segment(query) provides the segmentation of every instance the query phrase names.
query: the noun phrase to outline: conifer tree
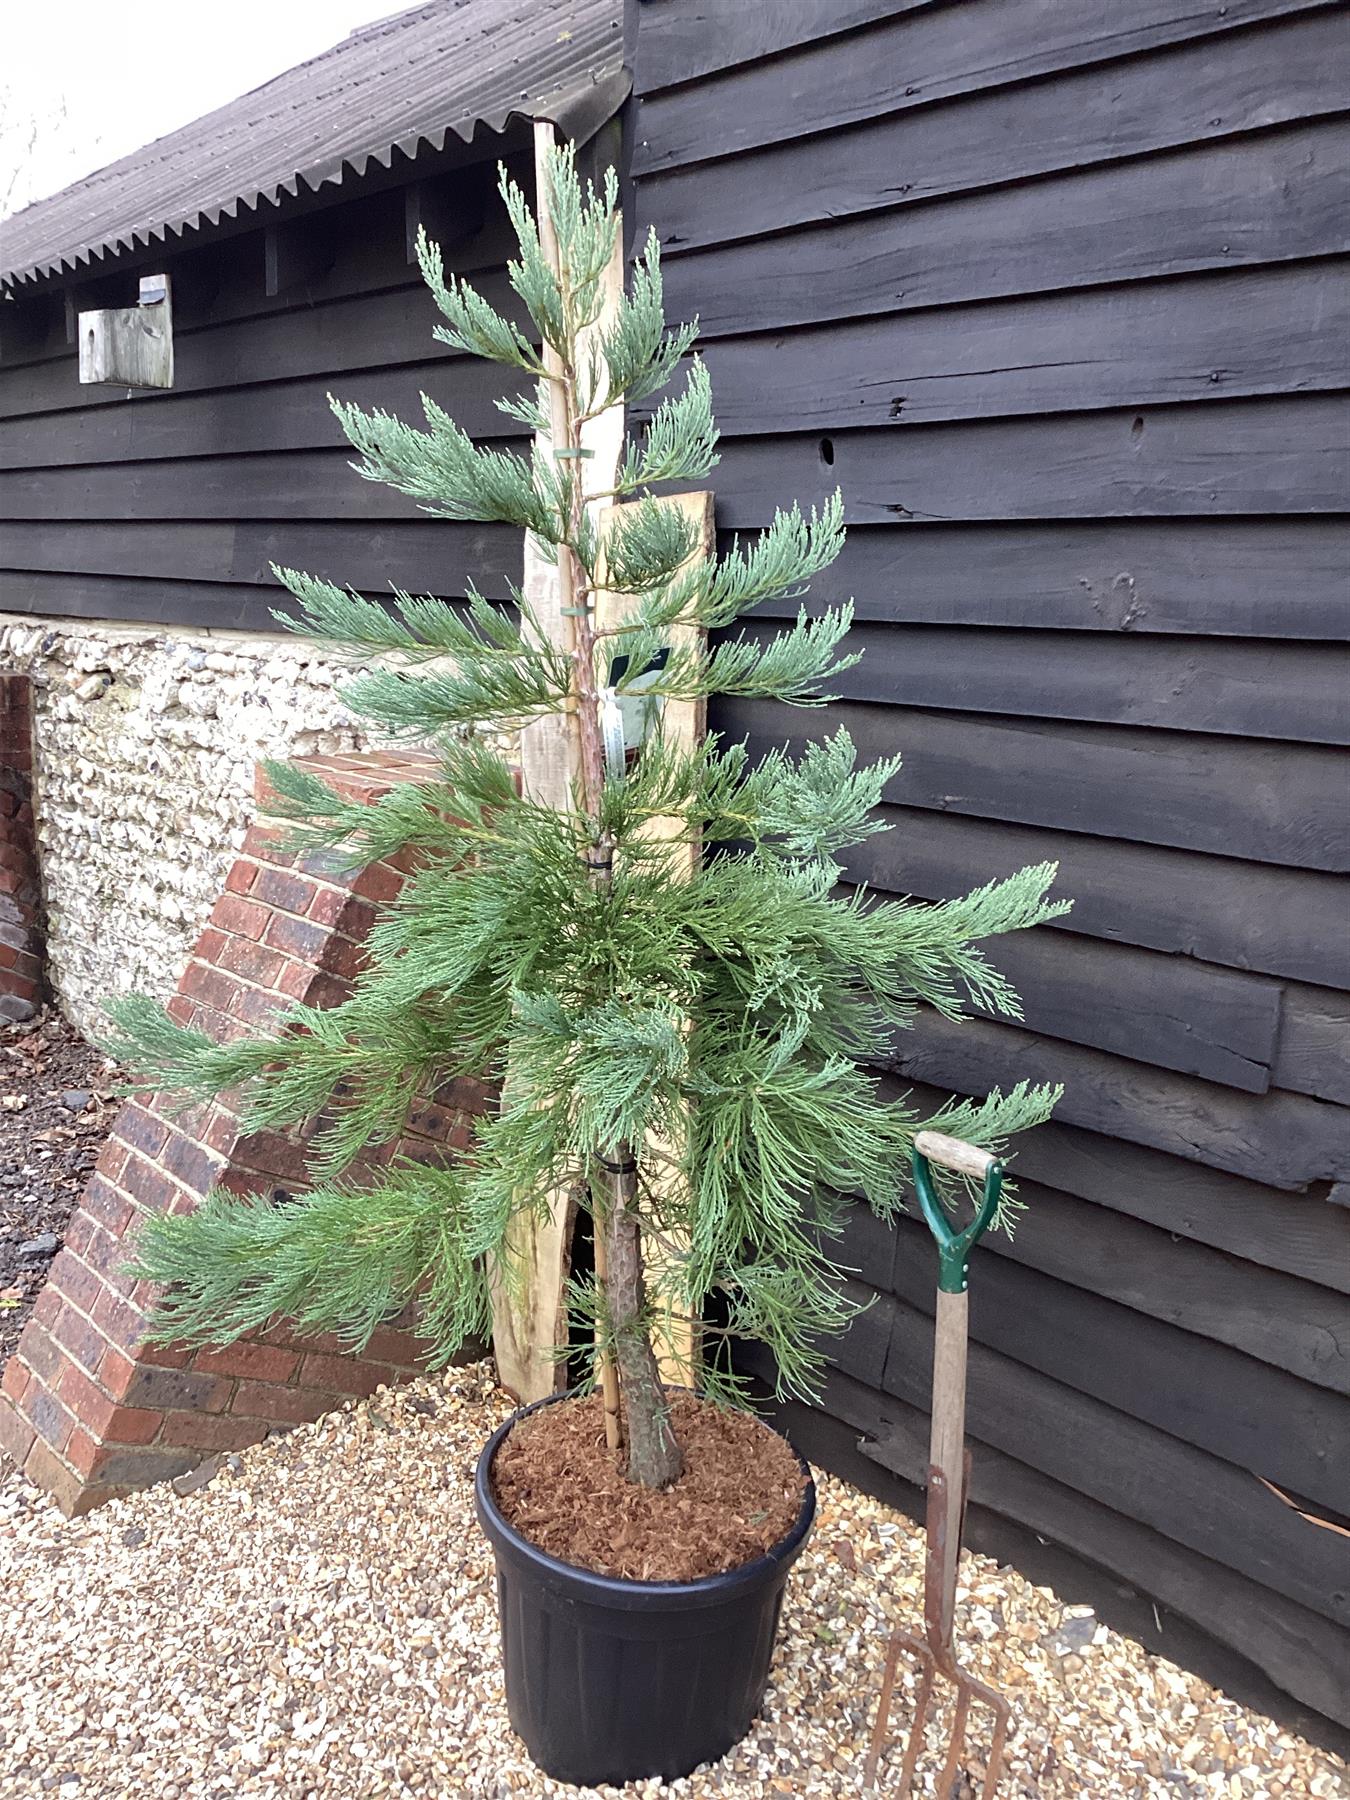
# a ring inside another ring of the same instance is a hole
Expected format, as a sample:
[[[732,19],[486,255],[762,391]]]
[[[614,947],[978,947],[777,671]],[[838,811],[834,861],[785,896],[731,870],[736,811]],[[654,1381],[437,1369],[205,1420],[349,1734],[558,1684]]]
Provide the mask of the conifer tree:
[[[422,427],[334,400],[361,475],[412,496],[436,516],[519,526],[557,564],[567,642],[550,642],[521,591],[509,611],[471,592],[464,606],[397,592],[389,606],[305,573],[276,570],[298,606],[298,628],[353,665],[344,700],[379,732],[435,748],[439,774],[367,806],[347,803],[305,770],[273,764],[268,773],[297,840],[363,862],[415,846],[416,870],[371,932],[369,964],[348,1000],[325,1011],[295,1006],[268,1036],[220,1045],[141,997],[115,1003],[113,1051],[148,1084],[203,1098],[234,1090],[250,1130],[314,1120],[313,1186],[282,1203],[215,1192],[193,1214],[147,1220],[136,1244],[140,1273],[163,1287],[155,1333],[168,1342],[226,1342],[281,1314],[358,1344],[413,1296],[433,1363],[488,1329],[490,1280],[513,1281],[507,1227],[571,1188],[592,1217],[601,1279],[574,1280],[568,1298],[621,1385],[629,1478],[660,1488],[682,1469],[654,1349],[659,1323],[644,1277],[644,1246],[662,1245],[663,1281],[694,1315],[720,1295],[702,1380],[713,1395],[733,1387],[723,1348],[732,1337],[760,1338],[774,1350],[781,1390],[808,1395],[820,1366],[818,1343],[851,1317],[829,1249],[842,1195],[860,1195],[884,1218],[895,1214],[913,1132],[931,1123],[993,1149],[1049,1113],[1057,1092],[1023,1083],[923,1120],[879,1091],[873,1065],[923,1002],[950,1017],[969,1004],[1016,1019],[1018,998],[976,947],[979,940],[1056,917],[1048,863],[937,904],[838,893],[839,853],[883,827],[873,813],[900,759],[861,768],[842,729],[795,758],[715,738],[683,750],[654,730],[634,761],[605,738],[617,697],[740,696],[813,706],[856,657],[841,649],[852,609],[835,605],[770,637],[721,634],[757,603],[797,596],[838,556],[844,537],[840,495],[805,516],[794,504],[752,541],[700,558],[689,522],[650,490],[704,481],[718,461],[708,373],[690,353],[696,325],[665,325],[658,244],[650,238],[615,309],[602,318],[603,277],[617,241],[617,182],[583,186],[567,149],[553,153],[544,233],[504,170],[501,189],[520,244],[509,278],[535,325],[531,334],[501,316],[421,238],[418,255],[447,346],[504,364],[527,384],[499,407],[536,434],[534,454],[481,448],[429,397]],[[416,1092],[466,1073],[506,1085],[459,1167],[431,1169],[406,1160],[357,1175],[361,1152],[397,1139]],[[562,711],[576,721],[580,770],[571,810],[550,809],[517,792],[510,768],[475,732]],[[601,543],[578,432],[607,407],[652,396],[678,382],[626,446],[610,498],[626,501]],[[635,599],[625,624],[600,630],[595,613],[602,583]],[[671,638],[686,624],[716,635],[713,646]],[[680,822],[674,836],[642,834],[655,818]],[[691,877],[687,844],[706,852]]]

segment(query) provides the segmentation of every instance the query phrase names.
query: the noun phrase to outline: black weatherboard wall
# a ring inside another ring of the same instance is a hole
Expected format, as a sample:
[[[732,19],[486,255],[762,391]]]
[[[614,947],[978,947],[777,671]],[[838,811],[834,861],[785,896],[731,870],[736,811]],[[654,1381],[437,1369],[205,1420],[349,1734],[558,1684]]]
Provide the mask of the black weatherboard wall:
[[[477,436],[504,440],[520,430],[493,408],[498,372],[477,359],[452,357],[431,339],[438,314],[407,252],[407,228],[419,202],[434,206],[437,230],[453,243],[446,266],[468,272],[504,304],[508,227],[488,162],[415,184],[409,167],[400,184],[370,183],[376,189],[299,217],[273,243],[284,285],[269,295],[264,227],[139,263],[168,270],[174,290],[176,372],[173,392],[127,397],[125,390],[78,385],[75,348],[67,344],[60,293],[23,299],[30,340],[19,340],[0,366],[0,603],[5,611],[267,629],[280,594],[268,566],[273,560],[383,593],[390,583],[450,597],[461,596],[472,573],[486,592],[505,595],[505,578],[519,572],[519,536],[507,529],[432,521],[410,501],[351,474],[351,452],[326,402],[328,392],[417,419],[424,388]],[[77,307],[134,302],[135,274],[118,272],[76,291]]]
[[[1350,1536],[1350,1415],[1350,1142],[1350,934],[1346,914],[1346,506],[1345,321],[1347,34],[1339,8],[1263,0],[1197,9],[1174,0],[957,0],[945,5],[813,0],[773,9],[720,0],[645,0],[638,10],[634,167],[638,227],[659,232],[674,315],[700,314],[725,452],[715,480],[720,528],[762,527],[777,504],[845,490],[849,548],[815,600],[855,596],[866,657],[826,716],[727,705],[713,723],[762,745],[846,725],[868,755],[904,752],[887,834],[853,857],[849,873],[884,890],[939,898],[1036,859],[1058,858],[1072,917],[996,952],[1026,994],[1026,1026],[924,1019],[898,1050],[890,1078],[925,1097],[1033,1078],[1065,1082],[1058,1120],[1026,1143],[1017,1164],[1030,1210],[1016,1236],[980,1253],[972,1284],[973,1530],[990,1543],[1050,1539],[1245,1657],[1303,1705],[1350,1724]],[[919,1226],[871,1230],[857,1219],[849,1242],[874,1305],[840,1345],[821,1409],[788,1413],[802,1443],[825,1461],[910,1499],[923,1470],[934,1259]]]

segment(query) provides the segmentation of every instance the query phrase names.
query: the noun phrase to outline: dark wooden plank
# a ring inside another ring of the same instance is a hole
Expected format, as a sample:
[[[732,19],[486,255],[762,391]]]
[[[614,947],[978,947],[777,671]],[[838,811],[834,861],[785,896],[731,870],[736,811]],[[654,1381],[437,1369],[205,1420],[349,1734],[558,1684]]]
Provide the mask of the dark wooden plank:
[[[1052,1121],[1016,1141],[1017,1179],[1090,1201],[1094,1205],[1155,1226],[1175,1238],[1208,1246],[1266,1271],[1282,1271],[1341,1294],[1350,1293],[1350,1212],[1328,1204],[1329,1181],[1310,1183],[1303,1192],[1288,1193],[1140,1144],[1108,1137],[1070,1124],[1063,1104]],[[908,1088],[914,1107],[931,1114],[950,1090],[920,1086]],[[883,1083],[883,1093],[893,1093],[892,1083]]]
[[[1269,1302],[1272,1308],[1307,1297],[1316,1310],[1304,1335],[1304,1360],[1314,1377],[1305,1378],[1189,1328],[1183,1329],[1090,1291],[1082,1281],[1062,1280],[982,1249],[971,1266],[971,1331],[977,1342],[1221,1458],[1334,1509],[1343,1503],[1350,1472],[1350,1301],[1276,1276]],[[906,1220],[897,1228],[900,1239],[893,1280],[895,1296],[917,1310],[932,1315],[936,1260],[924,1225]],[[1193,1247],[1173,1247],[1164,1240],[1147,1256],[1151,1268],[1162,1267],[1168,1254],[1184,1262]]]
[[[336,384],[341,398],[369,410],[382,409],[417,425],[424,421],[421,395],[430,394],[475,438],[526,436],[497,410],[495,402],[513,386],[500,369],[477,358],[460,358],[358,373],[338,380],[328,377],[243,386],[206,394],[149,395],[150,403],[54,412],[0,422],[0,469],[50,467],[340,446],[347,443],[327,399]]]
[[[1268,1091],[1280,1020],[1281,990],[1276,982],[1150,951],[1108,944],[1066,932],[1015,933],[988,944],[989,960],[1006,974],[1022,997],[1027,1028],[1051,1038],[1081,1043],[1257,1095]]]
[[[1161,56],[1118,62],[1109,71],[1056,69],[1044,80],[992,87],[971,61],[964,64],[966,93],[935,105],[924,95],[901,95],[894,65],[879,64],[857,85],[852,127],[802,137],[798,122],[816,106],[815,69],[804,70],[805,92],[796,95],[773,64],[748,75],[756,90],[749,114],[738,114],[740,77],[706,84],[638,109],[639,154],[662,159],[662,171],[645,170],[638,181],[638,225],[644,234],[650,222],[671,251],[978,189],[1342,112],[1345,92],[1345,45],[1333,9],[1270,24],[1255,54],[1247,36],[1207,35]],[[730,136],[738,154],[706,158]],[[971,8],[947,8],[949,22],[960,24]],[[1082,14],[1062,13],[1068,30]]]
[[[1022,999],[1026,1027],[1046,1037],[1086,1045],[1255,1094],[1267,1092],[1281,1024],[1281,988],[1278,983],[1191,960],[1103,942],[1064,929],[1014,933],[989,942],[984,948],[990,962],[1007,976]],[[1061,880],[1055,892],[1071,892]]]
[[[1341,343],[1350,332],[1350,289],[1343,264],[1329,261],[1304,266],[1186,277],[980,304],[953,318],[945,308],[721,339],[704,346],[719,427],[730,438],[783,432],[884,429],[900,425],[1267,395],[1337,391],[1347,381]]]
[[[635,83],[636,91],[641,94],[690,81],[736,64],[764,59],[788,49],[931,4],[933,0],[792,0],[792,4],[763,8],[746,6],[742,0],[643,0]]]
[[[0,567],[58,575],[73,574],[260,584],[265,605],[279,605],[285,597],[270,572],[271,563],[294,567],[368,591],[387,592],[391,586],[453,597],[462,595],[471,577],[490,598],[509,598],[508,580],[519,580],[521,561],[520,534],[511,528],[424,519],[373,526],[333,519],[322,522],[243,520],[237,523],[200,520],[168,522],[148,531],[142,522],[67,521],[58,531],[45,524],[11,523],[0,526]],[[343,484],[356,479],[339,463]],[[341,510],[341,491],[336,492],[333,511]]]
[[[1337,876],[1247,863],[1175,849],[1163,849],[946,813],[889,807],[884,810],[893,827],[843,854],[847,876],[889,892],[937,900],[968,891],[996,872],[1051,860],[1060,863],[1059,888],[1074,899],[1074,911],[1053,929],[1154,949],[1229,967],[1311,980],[1350,991],[1350,933],[1346,932],[1344,882]],[[1298,1087],[1297,1081],[1278,1078],[1275,1085]]]
[[[809,606],[852,598],[859,621],[1017,627],[1029,630],[1064,630],[1346,640],[1350,635],[1350,601],[1344,574],[1350,563],[1350,530],[1342,519],[1073,520],[1057,524],[910,525],[902,536],[887,527],[854,525],[838,563],[815,583]],[[796,616],[797,600],[762,609],[760,616]]]
[[[266,589],[252,585],[20,571],[0,569],[0,613],[33,614],[62,619],[91,619],[142,622],[267,632],[277,629],[270,610],[275,601]]]
[[[985,718],[837,702],[824,721],[763,703],[726,701],[713,708],[714,728],[738,738],[748,735],[755,750],[786,742],[797,746],[842,724],[866,761],[901,752],[905,763],[884,797],[906,805],[1145,843],[1149,842],[1290,867],[1342,871],[1350,865],[1350,822],[1345,813],[1343,756],[1330,749],[1117,728],[1074,726],[1002,716]]]
[[[1118,635],[955,629],[864,624],[854,628],[849,644],[864,660],[832,683],[833,691],[850,700],[978,713],[1010,707],[1032,716],[1310,743],[1350,743],[1350,647]],[[757,639],[772,637],[779,626],[750,625],[744,634]]]
[[[1285,989],[1280,1037],[1271,1076],[1279,1086],[1350,1106],[1350,994],[1328,988],[1291,985]],[[1338,947],[1343,950],[1350,935],[1350,921],[1342,915],[1329,949],[1332,956]],[[1330,979],[1331,969],[1325,965],[1321,972],[1324,979]]]
[[[1344,1656],[1344,1631],[1337,1625],[1155,1531],[998,1450],[979,1444],[974,1450],[971,1479],[972,1527],[966,1535],[978,1545],[985,1537],[978,1520],[986,1508],[1087,1559],[1140,1589],[1251,1661],[1284,1690],[1329,1717],[1350,1723],[1339,1665]],[[857,1441],[862,1453],[909,1484],[918,1484],[923,1475],[925,1414],[889,1399],[887,1412],[873,1411],[870,1433]],[[866,1413],[865,1392],[840,1375],[827,1388],[827,1405],[862,1418]],[[825,1414],[813,1453],[828,1466],[836,1449]],[[786,1427],[796,1440],[805,1409],[793,1408]],[[1165,1632],[1158,1648],[1173,1655]],[[853,1431],[869,1431],[868,1425],[853,1424]]]
[[[957,96],[1041,77],[1190,40],[1220,37],[1240,26],[1307,10],[1309,0],[1233,0],[1222,10],[1199,14],[1182,0],[1139,0],[1126,12],[1108,0],[1082,0],[1069,11],[1057,0],[1024,0],[1015,13],[995,0],[971,0],[966,4],[922,9],[845,36],[807,44],[774,60],[752,61],[729,73],[688,86],[670,96],[649,96],[641,103],[634,157],[635,174],[728,156],[765,143],[801,138],[884,113],[915,109]]]
[[[432,361],[463,365],[477,361],[454,356],[431,337],[440,315],[423,283],[406,283],[392,290],[202,327],[175,336],[175,382],[172,394],[140,394],[128,402],[124,389],[95,390],[78,384],[74,355],[17,369],[0,380],[0,418],[129,406],[146,413],[172,404],[178,395],[324,375],[340,376],[363,370]],[[519,317],[519,302],[513,302],[504,272],[487,271],[481,287],[492,303]],[[502,392],[519,390],[509,371],[493,369]]]
[[[1021,1079],[1063,1083],[1065,1090],[1056,1117],[1107,1138],[1125,1139],[1269,1186],[1297,1189],[1337,1179],[1350,1162],[1350,1110],[1279,1090],[1255,1097],[1079,1046],[1045,1040],[1021,1028],[974,1019],[953,1023],[926,1014],[914,1030],[902,1036],[890,1060],[892,1073],[951,1091],[978,1095]]]
[[[668,256],[664,268],[666,301],[672,318],[698,315],[704,340],[744,330],[780,328],[828,320],[1224,268],[1245,268],[1350,249],[1347,215],[1347,125],[1335,120],[1083,170],[922,204],[896,205],[892,165],[850,160],[859,146],[831,138],[816,143],[817,156],[839,163],[843,149],[851,158],[839,172],[876,185],[858,200],[859,215],[759,237]],[[736,164],[749,204],[806,205],[799,189],[758,200],[755,161]],[[701,230],[740,233],[740,216],[701,220]]]
[[[842,484],[851,523],[901,523],[914,519],[1038,519],[1107,516],[1339,512],[1350,477],[1350,451],[1338,402],[1325,395],[1070,416],[1047,419],[965,423],[806,437],[745,439],[729,444],[717,477],[718,517],[729,530],[762,525],[789,499],[816,504]],[[418,507],[388,489],[352,478],[341,450],[146,462],[88,469],[0,474],[0,518],[218,518],[417,517]]]
[[[1287,1388],[1296,1412],[1312,1407],[1318,1417],[1342,1422],[1300,1443],[1302,1454],[1313,1440],[1324,1445],[1316,1465],[1303,1469],[1303,1476],[1317,1484],[1324,1454],[1350,1456],[1344,1409],[1308,1396],[1307,1383],[1343,1394],[1350,1389],[1350,1297],[1215,1250],[1097,1205],[1023,1179],[1018,1194],[1027,1205],[1012,1235],[994,1231],[983,1241],[1000,1259],[1032,1269],[1215,1344],[1227,1346],[1300,1380]],[[1189,1341],[1167,1339],[1184,1362]],[[913,1278],[893,1290],[914,1297]],[[1335,1505],[1331,1491],[1321,1496]]]
[[[732,530],[764,525],[787,499],[818,504],[841,486],[852,525],[967,520],[1027,520],[1252,514],[1341,514],[1350,482],[1350,447],[1341,400],[1326,394],[1063,415],[1050,418],[966,422],[801,436],[727,440],[716,483],[719,523]]]
[[[1343,1626],[1350,1625],[1350,1597],[1343,1538],[1310,1527],[1263,1486],[1255,1475],[972,1341],[969,1358],[968,1427],[970,1435],[1094,1499]],[[920,1411],[926,1407],[931,1389],[932,1325],[925,1315],[898,1301],[894,1309],[884,1388]]]

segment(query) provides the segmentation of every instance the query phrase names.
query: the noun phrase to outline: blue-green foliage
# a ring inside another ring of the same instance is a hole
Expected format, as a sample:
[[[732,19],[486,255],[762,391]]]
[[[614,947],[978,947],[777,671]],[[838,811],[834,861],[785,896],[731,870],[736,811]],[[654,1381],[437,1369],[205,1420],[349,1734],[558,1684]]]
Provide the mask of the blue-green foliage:
[[[623,779],[609,778],[593,812],[557,812],[522,798],[504,761],[472,731],[561,709],[575,674],[568,654],[546,642],[522,595],[513,613],[471,595],[463,607],[400,593],[385,607],[312,575],[277,570],[300,609],[295,624],[355,667],[344,696],[372,724],[437,749],[440,773],[365,807],[344,801],[306,771],[275,766],[271,781],[299,842],[359,863],[415,846],[417,870],[370,935],[370,964],[347,1003],[321,1012],[297,1007],[269,1038],[217,1045],[138,999],[112,1008],[120,1032],[110,1047],[154,1084],[201,1096],[236,1089],[250,1127],[314,1121],[316,1187],[281,1206],[216,1193],[192,1215],[150,1221],[138,1242],[142,1272],[168,1287],[158,1326],[167,1339],[226,1340],[280,1312],[359,1341],[415,1293],[432,1354],[444,1359],[487,1323],[488,1276],[513,1280],[507,1228],[571,1187],[582,1201],[605,1146],[636,1145],[643,1219],[690,1309],[721,1293],[726,1330],[767,1340],[787,1390],[810,1392],[818,1339],[849,1317],[828,1247],[841,1195],[859,1195],[884,1218],[901,1204],[909,1144],[918,1126],[933,1122],[994,1150],[1050,1112],[1056,1093],[1024,1084],[922,1119],[878,1084],[890,1044],[925,1004],[953,1017],[969,1006],[1016,1019],[1018,998],[977,946],[983,939],[1057,917],[1067,904],[1046,899],[1054,865],[1028,868],[947,903],[881,902],[861,888],[841,893],[839,853],[885,827],[875,811],[900,759],[860,769],[848,734],[760,758],[711,737],[690,751],[655,737]],[[441,516],[518,524],[551,555],[570,547],[587,576],[637,598],[629,623],[599,647],[651,695],[679,700],[720,693],[815,705],[853,656],[840,652],[850,607],[711,648],[670,643],[677,625],[722,631],[759,602],[799,596],[843,546],[841,499],[806,517],[793,505],[754,541],[693,561],[693,529],[678,511],[640,499],[652,482],[702,479],[717,460],[707,371],[696,360],[620,463],[618,494],[633,497],[604,545],[568,521],[585,461],[482,451],[429,399],[424,430],[335,401],[362,475],[392,484]],[[572,362],[581,412],[658,391],[678,373],[695,329],[664,326],[657,245],[648,243],[622,304],[583,353],[577,335],[598,322],[614,232],[614,192],[583,189],[565,152],[552,172],[564,281],[549,266],[525,201],[508,180],[503,189],[521,244],[510,278],[536,323],[533,337],[500,317],[423,242],[419,256],[449,344],[543,379],[540,340]],[[400,1162],[373,1175],[362,1153],[398,1138],[411,1095],[462,1073],[505,1083],[500,1108],[480,1123],[473,1152],[452,1172]],[[618,847],[612,884],[591,880],[585,854],[601,838]],[[536,388],[503,406],[532,427],[543,423],[546,397]],[[604,1328],[604,1298],[580,1282],[573,1301]],[[690,875],[688,845],[708,850]]]

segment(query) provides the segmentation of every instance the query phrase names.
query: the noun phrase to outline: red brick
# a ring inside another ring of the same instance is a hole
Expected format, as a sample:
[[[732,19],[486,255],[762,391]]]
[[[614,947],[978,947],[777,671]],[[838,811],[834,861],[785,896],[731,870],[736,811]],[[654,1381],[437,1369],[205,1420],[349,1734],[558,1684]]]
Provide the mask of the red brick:
[[[268,906],[297,916],[307,914],[315,897],[315,884],[313,878],[268,867],[261,870],[254,886],[253,900]]]
[[[274,986],[283,964],[283,955],[279,952],[270,950],[251,940],[240,938],[224,939],[222,950],[215,960],[220,968],[264,987]]]
[[[118,1115],[113,1128],[113,1135],[123,1143],[153,1158],[159,1153],[167,1139],[169,1127],[165,1121],[152,1114],[145,1106],[133,1101],[124,1105]]]
[[[248,895],[259,872],[258,863],[241,857],[234,862],[226,877],[225,886],[228,892],[237,895]]]
[[[370,1364],[355,1356],[310,1354],[303,1357],[297,1379],[302,1386],[327,1388],[342,1394],[366,1396],[372,1394],[378,1386],[389,1381],[392,1372],[386,1368]]]
[[[227,1013],[240,986],[238,978],[194,959],[180,980],[180,993],[200,1001]]]
[[[222,950],[234,940],[232,936],[209,924],[200,934],[193,951],[193,957],[199,962],[215,965],[220,961]]]
[[[140,1362],[123,1395],[128,1404],[148,1410],[222,1412],[228,1409],[234,1384],[227,1378],[183,1368],[161,1368]]]
[[[98,1367],[107,1346],[107,1340],[99,1328],[72,1307],[66,1307],[53,1328],[52,1337],[87,1371],[92,1374]]]
[[[279,1014],[284,1008],[284,1003],[277,995],[255,987],[240,986],[231,1003],[233,1015],[248,1026],[266,1029],[274,1025]]]
[[[266,1434],[268,1427],[266,1421],[230,1415],[203,1415],[185,1412],[172,1412],[165,1415],[161,1443],[166,1446],[182,1446],[209,1451],[226,1451],[242,1449],[261,1440]]]
[[[379,1361],[409,1367],[422,1365],[430,1352],[431,1344],[427,1339],[417,1337],[414,1333],[389,1326],[376,1328],[366,1346],[364,1354]]]
[[[74,1516],[90,1509],[99,1499],[88,1488],[84,1480],[73,1470],[46,1444],[39,1440],[32,1445],[23,1466],[28,1478],[49,1493],[67,1516]]]
[[[105,1290],[104,1280],[70,1251],[64,1251],[53,1265],[47,1286],[55,1294],[68,1299],[83,1313],[91,1315],[99,1297]]]
[[[326,886],[317,886],[306,917],[317,924],[330,927],[335,926],[353,904],[362,904],[354,901],[345,887]]]
[[[107,1428],[118,1408],[117,1403],[99,1388],[97,1384],[72,1363],[62,1373],[56,1389],[59,1399],[73,1411],[82,1426],[101,1442],[107,1434]]]
[[[217,1374],[245,1377],[268,1382],[287,1382],[299,1363],[298,1353],[273,1346],[252,1342],[241,1342],[229,1346],[197,1350],[193,1368]]]
[[[106,1177],[96,1170],[87,1182],[80,1202],[81,1210],[86,1212],[114,1235],[121,1236],[134,1215],[134,1210],[128,1198]],[[124,1165],[129,1152],[122,1150]]]
[[[250,940],[260,940],[272,915],[266,907],[232,893],[223,896],[217,901],[210,916],[210,924],[219,929]]]
[[[339,1394],[251,1381],[239,1381],[230,1409],[231,1413],[274,1423],[296,1424],[312,1421],[341,1405],[344,1397]]]
[[[0,1451],[9,1457],[20,1469],[24,1468],[27,1459],[36,1442],[36,1433],[33,1427],[8,1400],[0,1398]]]
[[[26,1389],[21,1410],[35,1430],[39,1438],[59,1454],[63,1450],[76,1423],[76,1419],[51,1391],[38,1381],[32,1381]]]
[[[315,964],[329,939],[329,932],[322,927],[283,913],[272,913],[263,938],[267,945]]]
[[[117,1350],[126,1353],[136,1352],[140,1350],[148,1325],[144,1311],[130,1302],[125,1293],[108,1286],[95,1303],[92,1315],[94,1321]]]
[[[63,1308],[64,1300],[62,1295],[49,1279],[37,1298],[31,1317],[44,1327],[50,1327]]]
[[[168,1173],[178,1178],[182,1185],[194,1194],[203,1195],[213,1186],[221,1168],[220,1159],[185,1134],[174,1132],[161,1155],[162,1165]]]
[[[95,1173],[101,1176],[107,1181],[117,1184],[127,1161],[128,1151],[126,1146],[115,1138],[109,1137],[104,1143],[95,1166]]]
[[[368,966],[370,961],[369,951],[364,946],[340,934],[334,934],[321,954],[320,965],[324,972],[334,974],[346,980],[355,981]]]
[[[64,1364],[63,1354],[49,1332],[34,1319],[30,1320],[22,1334],[17,1353],[34,1375],[44,1382],[55,1382]],[[64,1309],[58,1317],[64,1317]]]
[[[405,883],[405,874],[391,866],[387,861],[369,865],[363,869],[353,882],[353,892],[361,897],[385,904],[396,898]]]
[[[11,1356],[5,1366],[3,1374],[0,1378],[0,1391],[12,1401],[16,1402],[20,1399],[32,1378],[26,1366],[15,1356]]]

